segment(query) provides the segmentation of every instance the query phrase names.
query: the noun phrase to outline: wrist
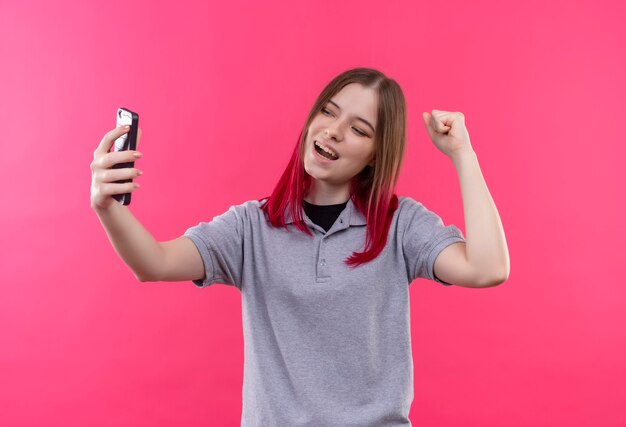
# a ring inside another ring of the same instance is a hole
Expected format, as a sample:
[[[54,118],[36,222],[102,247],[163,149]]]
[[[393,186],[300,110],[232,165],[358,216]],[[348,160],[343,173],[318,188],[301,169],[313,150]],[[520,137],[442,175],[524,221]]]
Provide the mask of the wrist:
[[[100,205],[93,203],[91,204],[91,208],[95,213],[99,215],[103,214],[105,215],[109,213],[115,209],[115,203],[113,203],[109,202],[109,203],[104,205]]]
[[[453,163],[457,164],[464,161],[469,158],[471,159],[476,158],[476,154],[471,145],[463,148],[459,149],[454,152],[449,156]]]

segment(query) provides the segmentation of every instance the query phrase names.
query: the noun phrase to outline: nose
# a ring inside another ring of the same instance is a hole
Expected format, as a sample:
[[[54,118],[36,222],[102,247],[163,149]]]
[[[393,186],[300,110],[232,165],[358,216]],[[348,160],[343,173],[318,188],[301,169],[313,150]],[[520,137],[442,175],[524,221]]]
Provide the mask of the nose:
[[[330,126],[326,128],[324,132],[324,136],[329,139],[332,137],[333,139],[337,141],[337,137],[339,134],[335,126]]]

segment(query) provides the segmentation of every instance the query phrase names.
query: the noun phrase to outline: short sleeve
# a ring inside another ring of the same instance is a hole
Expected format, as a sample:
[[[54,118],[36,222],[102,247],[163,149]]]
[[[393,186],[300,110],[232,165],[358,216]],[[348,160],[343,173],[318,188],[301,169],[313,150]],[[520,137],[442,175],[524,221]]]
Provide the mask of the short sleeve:
[[[460,229],[454,225],[445,225],[440,217],[434,212],[429,210],[421,203],[407,197],[403,199],[402,210],[402,224],[404,231],[402,241],[404,256],[407,268],[407,273],[409,284],[417,278],[423,278],[432,280],[443,285],[453,285],[442,281],[434,275],[434,263],[441,250],[454,243],[466,241]]]
[[[245,208],[244,204],[236,206],[231,206],[227,212],[213,218],[211,222],[202,222],[186,230],[184,234],[192,240],[198,249],[205,267],[205,278],[191,281],[200,288],[216,283],[220,283],[236,287],[241,291],[241,279],[243,267],[243,251]]]

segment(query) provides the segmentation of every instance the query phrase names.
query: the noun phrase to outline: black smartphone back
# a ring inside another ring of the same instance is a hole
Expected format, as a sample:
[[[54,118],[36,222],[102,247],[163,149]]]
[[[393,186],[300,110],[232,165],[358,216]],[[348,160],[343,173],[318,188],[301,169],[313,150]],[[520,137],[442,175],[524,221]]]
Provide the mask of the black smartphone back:
[[[138,114],[126,108],[121,107],[117,109],[116,120],[116,127],[130,125],[131,127],[129,131],[117,139],[114,144],[114,151],[136,150],[137,137],[138,131]],[[124,205],[129,205],[131,201],[131,193],[127,193],[123,194],[112,195],[117,201]],[[132,162],[120,163],[111,166],[115,169],[122,168],[134,168],[134,161],[130,161]],[[132,179],[114,181],[117,183],[123,183],[132,182]]]

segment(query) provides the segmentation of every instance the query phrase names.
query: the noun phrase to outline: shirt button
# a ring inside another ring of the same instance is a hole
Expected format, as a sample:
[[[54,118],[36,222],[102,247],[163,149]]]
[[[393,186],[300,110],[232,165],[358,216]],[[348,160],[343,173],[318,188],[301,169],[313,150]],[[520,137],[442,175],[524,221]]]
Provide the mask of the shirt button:
[[[322,259],[320,263],[320,265],[324,266],[326,264],[325,259]]]

